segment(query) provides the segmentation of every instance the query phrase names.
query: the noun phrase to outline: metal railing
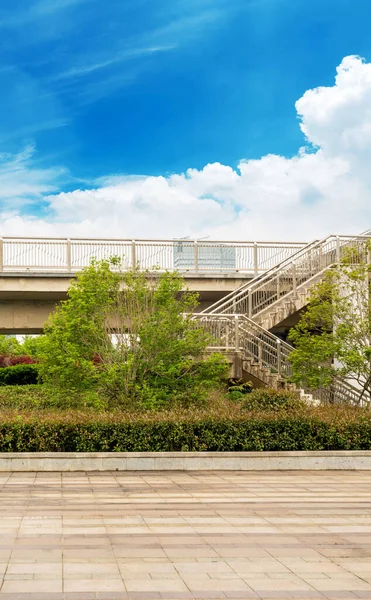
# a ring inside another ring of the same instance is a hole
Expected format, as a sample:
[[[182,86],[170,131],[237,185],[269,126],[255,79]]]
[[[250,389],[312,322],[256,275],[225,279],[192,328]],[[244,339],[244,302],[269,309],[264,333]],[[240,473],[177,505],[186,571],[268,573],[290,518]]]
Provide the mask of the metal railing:
[[[332,382],[328,387],[324,388],[311,389],[307,388],[305,389],[306,393],[310,393],[318,400],[322,403],[329,404],[348,404],[358,406],[370,406],[371,399],[368,394],[364,394],[361,398],[361,390],[350,384],[348,381],[336,378]]]
[[[330,236],[320,241],[316,241],[299,250],[279,264],[274,266],[263,274],[259,275],[202,312],[212,314],[233,313],[244,314],[252,318],[259,313],[282,299],[295,294],[300,286],[313,280],[328,268],[339,262],[346,252],[352,251],[354,263],[366,258],[368,237],[362,236]]]
[[[287,243],[283,242],[251,242],[168,240],[129,240],[49,238],[48,239],[3,237],[0,241],[0,271],[16,272],[21,271],[40,272],[76,272],[89,265],[93,258],[97,260],[118,256],[121,260],[121,268],[128,269],[135,267],[144,270],[156,268],[160,270],[177,270],[181,272],[208,273],[207,272],[248,274],[252,276],[262,273],[295,253],[306,244],[298,242]]]
[[[260,362],[269,367],[280,376],[287,378],[291,376],[292,372],[291,365],[288,359],[289,355],[292,350],[291,346],[244,315],[231,314],[211,315],[206,315],[202,313],[196,313],[192,317],[202,324],[205,329],[211,334],[214,342],[209,348],[216,351],[220,350],[224,352],[232,351],[243,352],[244,358],[250,358],[255,361]]]
[[[211,334],[213,341],[208,349],[225,353],[232,352],[240,352],[244,359],[250,359],[255,363],[269,368],[271,372],[283,379],[289,379],[292,375],[292,366],[289,358],[293,347],[270,332],[266,330],[244,315],[230,314],[209,314],[195,313],[192,318],[200,323]],[[360,401],[361,391],[346,381],[336,378],[328,388],[310,389],[304,388],[305,393],[312,394],[314,398],[326,403],[343,403],[357,405],[370,405],[370,399],[367,395]]]

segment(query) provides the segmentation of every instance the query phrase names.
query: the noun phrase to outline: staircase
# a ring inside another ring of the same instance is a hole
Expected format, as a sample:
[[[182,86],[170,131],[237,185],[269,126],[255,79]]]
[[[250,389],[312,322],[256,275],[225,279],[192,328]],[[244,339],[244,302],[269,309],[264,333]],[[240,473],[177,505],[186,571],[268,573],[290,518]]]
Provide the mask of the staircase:
[[[357,263],[366,258],[367,250],[365,242],[371,237],[368,231],[366,235],[356,236],[331,236],[309,244],[284,261],[239,288],[194,317],[203,323],[220,345],[210,349],[237,352],[241,356],[244,371],[270,387],[282,388],[293,387],[288,383],[291,373],[291,367],[288,357],[292,349],[290,345],[282,341],[269,330],[306,305],[309,293],[313,285],[320,281],[327,270],[340,262],[343,256],[351,251],[353,261]],[[299,391],[308,400],[358,403],[359,391],[345,381],[336,380],[331,389]]]
[[[319,404],[323,402],[359,404],[359,391],[347,382],[337,379],[333,383],[331,388],[313,390],[297,388],[289,379],[292,374],[292,368],[288,357],[294,348],[244,315],[230,314],[217,315],[219,314],[206,315],[201,313],[195,313],[192,318],[200,323],[209,331],[214,341],[213,345],[209,347],[210,351],[221,352],[230,357],[236,368],[236,362],[240,363],[241,369],[239,376],[245,374],[254,378],[264,385],[278,389],[284,389],[297,392],[308,404]]]

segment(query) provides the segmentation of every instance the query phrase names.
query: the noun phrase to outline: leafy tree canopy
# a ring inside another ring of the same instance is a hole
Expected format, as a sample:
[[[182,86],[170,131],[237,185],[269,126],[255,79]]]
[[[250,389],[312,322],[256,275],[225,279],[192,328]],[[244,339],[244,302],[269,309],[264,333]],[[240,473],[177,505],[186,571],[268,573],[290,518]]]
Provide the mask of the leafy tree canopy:
[[[41,374],[46,384],[71,393],[77,392],[86,399],[113,404],[120,404],[136,402],[152,407],[178,401],[189,402],[202,399],[209,387],[215,386],[226,373],[226,360],[218,354],[207,354],[206,349],[210,342],[210,335],[191,318],[190,313],[194,312],[198,302],[197,294],[183,291],[184,281],[177,273],[153,273],[136,271],[120,272],[118,260],[112,259],[92,263],[77,275],[68,292],[68,300],[61,303],[47,323],[42,347]]]
[[[366,249],[361,252],[354,248],[345,251],[341,263],[327,271],[321,281],[312,288],[306,309],[303,313],[297,326],[290,331],[289,338],[295,347],[290,357],[293,368],[293,379],[295,383],[311,388],[329,387],[334,379],[339,376],[355,382],[360,390],[360,396],[370,398],[371,390],[371,314],[370,281],[371,270],[370,259],[370,246],[367,242]]]

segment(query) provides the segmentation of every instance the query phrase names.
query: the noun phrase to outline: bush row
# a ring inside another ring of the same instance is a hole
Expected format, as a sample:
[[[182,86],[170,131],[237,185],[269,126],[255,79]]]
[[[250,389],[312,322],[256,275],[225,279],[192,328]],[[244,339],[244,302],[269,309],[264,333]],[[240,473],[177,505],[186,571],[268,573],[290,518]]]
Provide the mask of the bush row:
[[[33,385],[38,382],[38,369],[37,365],[31,364],[18,364],[18,365],[0,368],[0,386],[4,386]]]
[[[371,417],[361,410],[358,415],[345,412],[334,411],[332,416],[313,409],[293,413],[281,412],[259,413],[249,412],[233,418],[202,415],[188,416],[165,415],[145,416],[136,415],[69,413],[36,413],[24,414],[3,412],[0,416],[0,452],[51,451],[55,452],[150,451],[272,451],[295,450],[371,450]]]

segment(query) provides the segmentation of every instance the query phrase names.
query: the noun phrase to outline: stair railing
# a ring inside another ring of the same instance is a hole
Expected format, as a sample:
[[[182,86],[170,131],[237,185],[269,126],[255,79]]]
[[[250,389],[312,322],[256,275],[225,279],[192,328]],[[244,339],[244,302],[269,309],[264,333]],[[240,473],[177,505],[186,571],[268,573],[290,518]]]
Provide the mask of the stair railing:
[[[213,351],[232,352],[241,352],[244,358],[270,368],[281,377],[289,378],[293,372],[288,357],[293,348],[288,344],[244,315],[230,314],[207,315],[200,313],[195,313],[192,318],[200,323],[212,335],[212,342],[208,349]]]
[[[313,280],[324,271],[341,260],[345,248],[351,247],[355,249],[355,261],[360,260],[365,254],[365,236],[330,236],[320,241],[310,244],[282,263],[271,269],[261,276],[256,278],[205,310],[202,314],[230,314],[234,313],[247,315],[250,319],[282,298],[290,295],[295,296],[299,287]]]
[[[212,342],[208,349],[215,351],[219,351],[227,354],[237,352],[241,353],[243,360],[269,368],[272,374],[276,374],[284,380],[290,379],[292,375],[292,367],[289,357],[293,347],[256,323],[244,315],[232,314],[216,314],[206,315],[202,313],[195,313],[191,318],[200,323],[212,335]],[[304,392],[311,395],[316,399],[326,403],[343,403],[357,405],[369,405],[371,399],[367,396],[360,400],[361,391],[346,381],[336,378],[328,388],[319,388],[315,389],[303,388]]]

